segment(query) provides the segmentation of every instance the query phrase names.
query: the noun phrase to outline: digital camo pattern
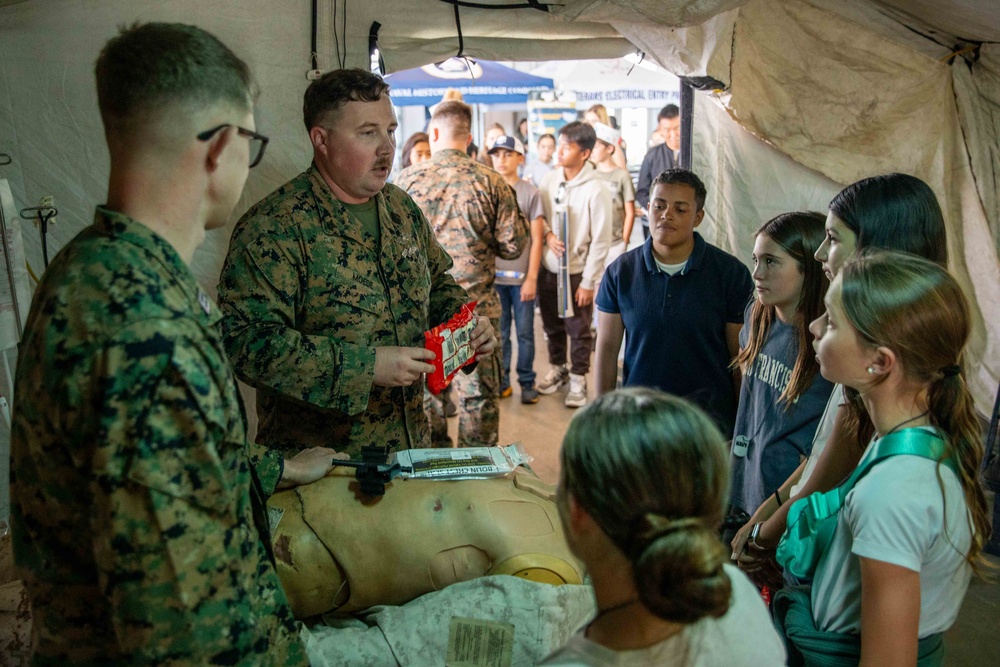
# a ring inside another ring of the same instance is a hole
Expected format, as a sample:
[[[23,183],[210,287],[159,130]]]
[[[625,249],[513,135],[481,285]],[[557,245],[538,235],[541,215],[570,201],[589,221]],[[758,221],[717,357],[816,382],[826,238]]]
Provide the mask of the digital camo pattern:
[[[450,272],[478,303],[477,312],[490,318],[494,331],[499,332],[500,302],[494,287],[497,258],[517,259],[530,243],[529,225],[518,205],[515,191],[496,171],[475,162],[462,151],[449,149],[436,153],[432,159],[405,169],[397,178],[397,184],[408,192],[427,217],[435,236],[456,263]],[[481,361],[471,374],[461,373],[455,380],[459,417],[458,446],[490,446],[498,443],[500,370],[502,366],[502,348],[498,345],[491,359]],[[431,426],[435,446],[446,446],[450,444],[439,398],[427,396],[425,407]]]
[[[166,241],[139,223],[99,208],[94,222],[61,251],[46,272],[34,298],[21,345],[14,401],[12,437],[12,505],[16,559],[32,600],[37,646],[35,664],[305,665],[305,653],[270,557],[262,498],[246,449],[244,416],[234,378],[222,347],[219,310],[200,290],[193,274]]]
[[[461,151],[449,149],[436,153],[431,159],[403,170],[396,179],[396,184],[408,192],[426,216],[435,236],[454,261],[454,267],[449,271],[459,285],[467,290],[471,298],[478,301],[477,312],[499,321],[500,315],[499,299],[494,288],[496,258],[517,259],[531,240],[528,223],[521,212],[513,189],[497,172],[474,161]]]
[[[422,408],[423,382],[399,389],[373,385],[376,346],[424,347],[424,331],[449,319],[469,298],[449,274],[451,259],[434,237],[420,210],[402,190],[388,183],[376,196],[381,234],[379,245],[333,195],[314,165],[251,208],[236,225],[219,285],[226,348],[239,377],[256,388],[259,425],[255,458],[266,493],[273,491],[281,472],[281,458],[312,446],[327,446],[359,458],[362,445],[388,445],[395,449],[429,446],[429,427]]]

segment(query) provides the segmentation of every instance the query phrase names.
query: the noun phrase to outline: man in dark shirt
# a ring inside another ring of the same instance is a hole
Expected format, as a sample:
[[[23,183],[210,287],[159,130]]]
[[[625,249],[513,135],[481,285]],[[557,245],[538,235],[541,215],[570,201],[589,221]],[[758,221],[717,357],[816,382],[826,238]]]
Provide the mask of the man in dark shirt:
[[[669,104],[662,108],[658,115],[657,132],[665,141],[650,149],[645,156],[641,165],[636,194],[636,201],[640,208],[644,238],[648,238],[650,234],[647,210],[649,205],[650,189],[652,182],[658,175],[667,170],[679,166],[680,136],[680,123],[679,108],[673,104]]]
[[[754,290],[750,272],[738,259],[707,243],[694,230],[704,217],[705,187],[697,176],[687,170],[674,169],[662,173],[654,180],[650,203],[651,235],[641,247],[629,251],[607,269],[596,301],[599,312],[595,363],[599,395],[615,389],[618,355],[623,337],[627,331],[623,380],[623,386],[650,386],[687,398],[702,407],[717,422],[724,435],[732,436],[739,388],[739,373],[728,368],[739,349],[738,336],[744,320],[744,309]]]

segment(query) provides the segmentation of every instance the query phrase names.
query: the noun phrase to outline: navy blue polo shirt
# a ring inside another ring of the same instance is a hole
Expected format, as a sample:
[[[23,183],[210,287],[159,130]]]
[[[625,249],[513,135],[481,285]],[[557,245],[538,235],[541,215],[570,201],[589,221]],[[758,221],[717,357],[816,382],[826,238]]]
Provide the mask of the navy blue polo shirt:
[[[726,437],[732,437],[737,401],[734,391],[725,331],[727,323],[743,324],[745,306],[753,296],[753,283],[748,269],[735,257],[707,243],[699,234],[694,233],[695,245],[684,269],[673,276],[661,272],[654,261],[651,237],[640,247],[626,253],[608,267],[602,281],[596,304],[600,311],[621,314],[626,334],[623,385],[654,387],[688,399],[705,409],[715,420]]]

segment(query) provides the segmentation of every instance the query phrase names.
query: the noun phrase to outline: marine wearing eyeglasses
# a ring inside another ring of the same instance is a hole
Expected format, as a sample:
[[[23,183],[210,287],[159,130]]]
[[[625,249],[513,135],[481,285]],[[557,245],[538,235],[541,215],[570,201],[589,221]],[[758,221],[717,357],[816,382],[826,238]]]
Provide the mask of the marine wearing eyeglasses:
[[[222,346],[218,308],[202,290],[188,266],[206,232],[227,222],[252,165],[260,161],[267,139],[254,131],[253,104],[256,90],[246,65],[212,35],[191,26],[155,23],[131,27],[107,43],[96,64],[98,98],[111,159],[107,204],[97,207],[94,223],[69,243],[50,264],[35,295],[20,348],[12,431],[12,501],[15,554],[31,599],[37,645],[33,664],[215,664],[304,665],[307,660],[269,552],[262,491],[251,466],[238,390]]]

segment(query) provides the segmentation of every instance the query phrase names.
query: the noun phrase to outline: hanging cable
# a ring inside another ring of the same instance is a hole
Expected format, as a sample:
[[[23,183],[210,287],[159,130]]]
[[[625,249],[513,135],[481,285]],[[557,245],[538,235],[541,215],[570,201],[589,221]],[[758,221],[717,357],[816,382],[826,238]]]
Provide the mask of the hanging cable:
[[[318,61],[317,45],[318,37],[318,0],[312,0],[311,34],[311,64],[313,70],[319,70]]]
[[[371,71],[376,72],[382,77],[385,73],[385,66],[384,59],[378,45],[378,35],[381,25],[379,22],[375,21],[370,25],[368,46],[369,52],[369,67]]]
[[[463,0],[438,0],[447,4],[451,4],[454,8],[456,28],[459,42],[458,52],[455,57],[464,58],[464,36],[462,31],[460,13],[460,7],[490,10],[502,10],[533,9],[548,12],[549,5],[542,4],[537,0],[528,0],[524,3],[514,4],[488,4],[472,2],[468,2]],[[554,3],[558,6],[562,6],[560,3]],[[469,66],[471,71],[471,64],[467,62]]]
[[[539,0],[527,0],[523,3],[513,4],[489,4],[473,2],[469,2],[464,0],[439,0],[442,2],[456,6],[471,8],[491,10],[526,9],[533,9],[545,12],[549,12],[549,4],[540,4]],[[563,6],[563,3],[552,3],[552,6]]]
[[[339,36],[337,30],[337,0],[333,0],[332,7],[332,30],[334,39],[335,53],[335,60],[339,68],[340,65],[340,56],[341,50]]]
[[[347,0],[343,0],[342,8],[341,37],[340,41],[343,46],[343,55],[339,59],[341,68],[345,68],[347,65],[348,47],[347,36],[347,22],[346,18],[347,6]]]
[[[47,239],[48,225],[50,220],[58,214],[58,210],[52,206],[43,205],[41,206],[31,207],[25,208],[20,211],[20,216],[26,220],[37,219],[40,227],[40,232],[44,266],[47,269],[49,262],[48,258]],[[26,215],[30,213],[34,215]]]
[[[456,56],[461,58],[464,57],[464,39],[461,24],[459,4],[455,2],[454,7],[455,19],[457,34],[459,42],[458,51]]]
[[[347,50],[346,21],[347,0],[343,0],[341,7],[340,32],[338,35],[338,20],[337,16],[338,4],[337,0],[333,0],[332,26],[335,44],[336,56],[338,67],[342,69],[346,68],[348,48]]]
[[[645,52],[638,49],[636,53],[637,55],[637,59],[632,65],[629,70],[626,74],[626,77],[630,75],[636,66],[640,64],[644,60]]]

